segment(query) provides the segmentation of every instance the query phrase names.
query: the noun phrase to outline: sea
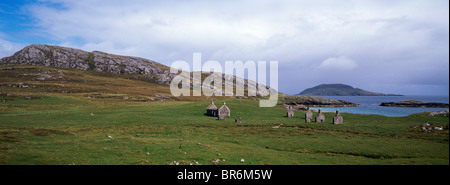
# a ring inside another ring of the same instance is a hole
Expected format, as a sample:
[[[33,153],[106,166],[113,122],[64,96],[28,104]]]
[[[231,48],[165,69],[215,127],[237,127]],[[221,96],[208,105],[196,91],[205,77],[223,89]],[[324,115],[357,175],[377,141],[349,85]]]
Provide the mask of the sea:
[[[340,112],[360,114],[373,114],[386,116],[391,117],[401,117],[416,113],[438,111],[445,110],[449,108],[432,108],[410,107],[394,107],[378,106],[383,102],[398,102],[406,100],[414,100],[426,102],[430,102],[449,103],[449,96],[424,96],[407,95],[403,96],[319,96],[325,98],[337,100],[344,100],[355,103],[360,105],[357,107],[312,107],[310,108],[317,111],[320,108],[324,112],[335,112],[338,108]]]

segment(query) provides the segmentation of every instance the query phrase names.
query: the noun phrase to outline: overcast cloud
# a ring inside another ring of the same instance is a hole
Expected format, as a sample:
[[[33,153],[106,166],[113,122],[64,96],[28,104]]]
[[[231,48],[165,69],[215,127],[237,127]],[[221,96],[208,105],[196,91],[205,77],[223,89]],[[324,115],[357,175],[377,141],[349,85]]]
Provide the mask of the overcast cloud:
[[[307,88],[324,83],[344,83],[368,90],[389,93],[408,94],[449,95],[449,0],[397,0],[393,1],[375,0],[360,0],[268,1],[233,0],[223,1],[159,1],[129,0],[125,1],[113,0],[104,1],[96,0],[43,0],[38,3],[25,4],[22,8],[23,12],[31,17],[33,27],[27,31],[53,42],[41,44],[54,44],[79,48],[89,51],[98,50],[118,54],[144,57],[168,65],[177,60],[192,61],[192,52],[202,52],[202,61],[213,60],[221,62],[228,60],[253,60],[279,60],[279,90],[284,93],[295,94]],[[9,41],[7,36],[2,37],[0,29],[0,44],[2,57],[20,45]]]

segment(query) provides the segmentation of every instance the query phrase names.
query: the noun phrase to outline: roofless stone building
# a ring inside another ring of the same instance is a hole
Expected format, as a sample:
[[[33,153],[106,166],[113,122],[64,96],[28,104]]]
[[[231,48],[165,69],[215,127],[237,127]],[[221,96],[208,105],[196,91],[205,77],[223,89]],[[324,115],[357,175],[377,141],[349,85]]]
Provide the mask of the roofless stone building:
[[[306,123],[310,123],[312,118],[313,118],[313,114],[309,107],[308,107],[306,112],[305,115],[305,121]]]
[[[230,117],[230,109],[227,107],[225,102],[223,102],[223,104],[218,110],[218,115],[219,119],[224,119],[226,117]]]
[[[316,115],[315,120],[315,122],[325,122],[325,117],[323,113],[322,114],[321,109],[318,110],[318,115]]]
[[[227,107],[225,102],[223,102],[223,104],[219,109],[215,106],[213,101],[211,101],[211,104],[207,107],[206,111],[206,115],[209,116],[218,117],[219,120],[223,120],[226,117],[230,117],[230,109]]]
[[[287,113],[287,117],[294,117],[294,109],[290,106],[288,106]]]
[[[340,115],[339,110],[336,110],[336,114],[334,118],[333,119],[333,124],[343,124],[343,117]]]
[[[217,117],[218,115],[218,108],[215,106],[213,101],[211,101],[211,103],[207,108],[207,110],[206,115],[209,116]]]

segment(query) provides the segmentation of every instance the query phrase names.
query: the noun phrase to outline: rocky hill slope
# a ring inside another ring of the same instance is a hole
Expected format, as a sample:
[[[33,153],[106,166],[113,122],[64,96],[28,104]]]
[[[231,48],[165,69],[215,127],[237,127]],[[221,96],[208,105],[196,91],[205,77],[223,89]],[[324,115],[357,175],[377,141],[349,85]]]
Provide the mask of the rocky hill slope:
[[[176,98],[171,96],[168,85],[177,74],[172,74],[168,66],[143,58],[127,56],[121,56],[98,51],[89,52],[72,48],[56,46],[34,44],[26,47],[11,56],[0,59],[0,93],[9,94],[44,94],[52,93],[91,98],[111,99],[129,101],[162,101],[174,99],[193,100],[199,100],[203,97],[184,97]],[[319,97],[299,96],[290,96],[279,93],[280,103],[285,105],[301,107],[314,106],[359,106],[342,100],[331,100]],[[251,98],[246,96],[251,92],[259,96],[268,96],[268,90],[273,93],[274,89],[259,84],[253,81],[244,79],[228,74],[220,74],[223,80],[222,87],[229,83],[233,83],[234,90],[244,89],[245,96],[236,98]],[[214,85],[202,84],[203,80],[212,74],[201,71],[201,78],[198,82],[192,78],[192,72],[182,77],[189,82],[188,86],[200,85],[204,88],[210,88],[216,93],[221,93],[230,99],[232,94],[224,92],[224,90]]]
[[[65,47],[48,45],[32,44],[15,53],[14,55],[0,59],[0,65],[13,64],[57,67],[78,69],[80,70],[106,72],[121,74],[137,74],[142,75],[149,80],[159,84],[169,85],[173,78],[179,74],[170,73],[170,67],[164,65],[150,60],[138,57],[124,56],[116,55],[98,51],[89,52],[77,49]],[[260,88],[258,88],[258,83],[252,81],[246,80],[242,83],[237,82],[240,78],[232,75],[222,74],[223,81],[222,86],[226,85],[225,79],[232,79],[234,88],[243,88],[247,92],[255,89],[257,95],[263,95],[268,94],[265,89],[273,90],[273,89],[263,86],[264,91]],[[195,84],[199,84],[203,85],[201,81],[195,80],[191,76],[183,76],[184,79],[188,79],[190,88]],[[207,88],[211,88],[219,93],[225,94],[224,90],[209,84]],[[201,79],[203,79],[210,75],[209,73],[202,73]]]
[[[380,93],[367,91],[359,88],[355,88],[349,85],[341,84],[322,84],[311,88],[309,88],[299,93],[298,95],[311,96],[400,96],[402,95]]]
[[[14,55],[0,59],[0,64],[17,64],[43,66],[61,67],[68,68],[73,68],[83,70],[91,70],[116,73],[121,74],[139,74],[148,75],[157,82],[163,84],[169,84],[172,76],[169,72],[169,67],[165,66],[161,64],[147,59],[136,57],[114,55],[98,51],[88,52],[81,50],[72,48],[56,46],[34,44],[28,46],[17,52]]]

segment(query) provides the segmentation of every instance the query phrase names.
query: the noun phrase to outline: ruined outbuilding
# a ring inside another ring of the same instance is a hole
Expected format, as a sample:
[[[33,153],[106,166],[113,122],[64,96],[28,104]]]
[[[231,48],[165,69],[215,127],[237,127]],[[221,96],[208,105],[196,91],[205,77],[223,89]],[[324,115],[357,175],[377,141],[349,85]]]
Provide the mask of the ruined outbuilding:
[[[321,109],[318,110],[318,115],[316,115],[315,120],[315,122],[325,122],[325,117],[323,113],[322,114]]]
[[[343,124],[343,118],[340,114],[338,109],[336,112],[335,118],[334,116],[333,120],[333,124]]]
[[[287,111],[287,117],[294,117],[294,109],[290,106],[288,106]]]
[[[217,117],[218,115],[218,108],[215,106],[213,101],[211,101],[211,103],[207,108],[206,115],[209,116]]]
[[[308,107],[306,112],[305,115],[305,121],[306,123],[310,123],[312,118],[313,118],[313,114],[309,107]]]
[[[218,110],[218,116],[220,120],[221,118],[224,119],[226,117],[230,117],[230,109],[227,107],[225,102],[223,102],[223,104]]]

